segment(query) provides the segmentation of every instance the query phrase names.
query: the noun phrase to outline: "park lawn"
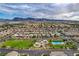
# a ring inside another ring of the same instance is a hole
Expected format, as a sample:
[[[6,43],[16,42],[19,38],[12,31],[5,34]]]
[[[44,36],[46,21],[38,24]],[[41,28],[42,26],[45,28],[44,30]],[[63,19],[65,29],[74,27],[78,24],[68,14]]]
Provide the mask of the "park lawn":
[[[53,47],[55,48],[62,49],[64,48],[64,45],[54,45]]]
[[[50,42],[64,42],[62,39],[60,40],[48,40],[49,42],[50,48],[55,49],[61,49],[65,48],[65,45],[64,45],[58,44],[60,45],[56,44],[58,45],[54,45]]]
[[[49,47],[52,47],[50,48],[57,49],[61,49],[65,48],[64,45],[53,45]]]
[[[9,40],[7,41],[6,41],[2,43],[2,47],[6,47],[9,46],[10,48],[23,49],[27,49],[31,47],[31,45],[32,47],[35,42],[35,40]]]

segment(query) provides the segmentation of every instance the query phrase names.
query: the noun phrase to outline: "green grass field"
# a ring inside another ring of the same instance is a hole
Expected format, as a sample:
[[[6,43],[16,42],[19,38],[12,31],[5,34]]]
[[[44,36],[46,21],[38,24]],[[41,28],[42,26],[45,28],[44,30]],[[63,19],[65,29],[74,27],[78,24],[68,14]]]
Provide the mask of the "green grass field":
[[[9,46],[9,48],[22,49],[27,49],[31,47],[31,45],[32,47],[35,42],[35,40],[9,40],[7,41],[6,41],[1,44],[1,48],[5,48]]]
[[[66,47],[63,45],[52,45],[51,48],[58,49],[62,49]]]

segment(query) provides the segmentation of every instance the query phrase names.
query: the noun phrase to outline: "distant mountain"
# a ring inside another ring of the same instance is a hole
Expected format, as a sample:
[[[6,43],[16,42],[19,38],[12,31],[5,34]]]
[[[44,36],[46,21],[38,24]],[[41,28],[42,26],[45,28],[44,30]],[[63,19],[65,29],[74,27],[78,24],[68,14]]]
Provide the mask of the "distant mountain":
[[[31,17],[25,18],[16,17],[12,19],[0,19],[0,21],[32,21],[30,20],[37,21],[72,21],[74,20],[69,20],[57,19],[53,19],[41,18],[29,18]]]
[[[12,21],[49,21],[54,22],[67,23],[74,23],[79,24],[79,21],[72,20],[68,20],[58,19],[53,19],[41,18],[24,18],[14,17],[16,18],[12,19]]]
[[[72,21],[70,20],[65,20],[57,19],[53,19],[41,18],[29,18],[31,17],[27,18],[22,18],[16,17],[11,20],[13,21],[26,21],[24,20],[29,21]]]
[[[78,23],[79,25],[79,21],[67,20],[56,19],[52,19],[42,18],[29,18],[31,17],[25,18],[16,17],[12,19],[0,19],[0,21],[49,21],[54,22],[67,23]]]
[[[11,19],[0,19],[0,21],[6,21]]]
[[[25,20],[30,21],[49,21],[51,19],[39,18],[21,18],[15,17],[15,18],[11,20],[16,21],[21,21]]]

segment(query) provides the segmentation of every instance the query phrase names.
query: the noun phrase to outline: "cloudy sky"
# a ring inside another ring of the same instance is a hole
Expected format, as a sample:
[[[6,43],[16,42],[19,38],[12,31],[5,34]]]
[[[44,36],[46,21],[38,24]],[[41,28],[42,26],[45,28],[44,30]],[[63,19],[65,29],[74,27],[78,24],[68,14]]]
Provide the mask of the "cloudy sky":
[[[55,19],[59,19],[72,20],[79,20],[79,4],[77,3],[21,3],[17,4],[19,3],[13,4],[15,3],[9,4],[11,3],[7,4],[2,4],[4,3],[0,4],[0,18],[9,19],[11,19],[15,17],[20,17],[25,18],[29,17],[42,18],[48,18],[53,19],[51,18]]]

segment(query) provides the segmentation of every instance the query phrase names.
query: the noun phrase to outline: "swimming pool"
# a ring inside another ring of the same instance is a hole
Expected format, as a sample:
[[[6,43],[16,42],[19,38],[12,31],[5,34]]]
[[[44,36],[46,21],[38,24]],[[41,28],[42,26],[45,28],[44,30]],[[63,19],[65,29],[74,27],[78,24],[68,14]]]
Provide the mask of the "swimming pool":
[[[50,42],[55,45],[64,44],[64,42],[56,41],[58,42]]]

